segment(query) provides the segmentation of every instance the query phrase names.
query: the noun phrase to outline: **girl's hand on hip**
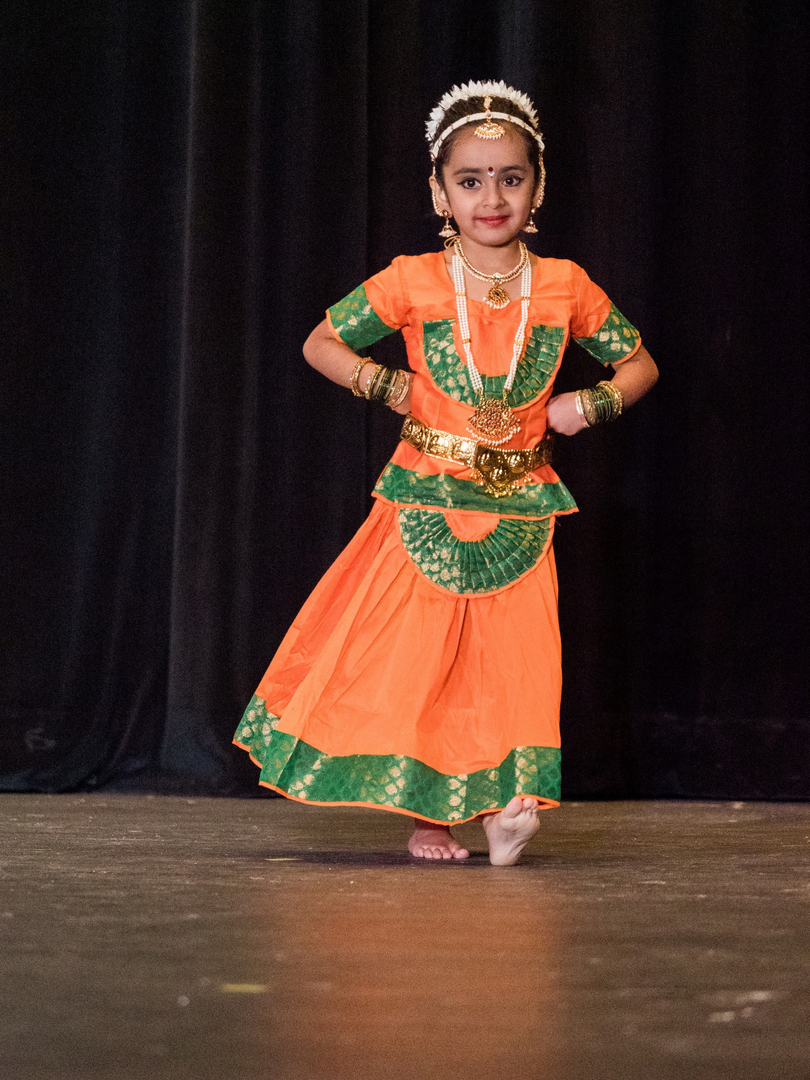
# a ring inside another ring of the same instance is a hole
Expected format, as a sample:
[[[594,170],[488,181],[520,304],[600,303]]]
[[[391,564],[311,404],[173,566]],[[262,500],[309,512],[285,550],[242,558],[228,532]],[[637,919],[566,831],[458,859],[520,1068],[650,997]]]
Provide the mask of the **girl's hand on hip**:
[[[584,417],[578,412],[576,404],[576,394],[573,392],[557,395],[549,401],[547,413],[549,428],[558,433],[571,436],[588,426]]]

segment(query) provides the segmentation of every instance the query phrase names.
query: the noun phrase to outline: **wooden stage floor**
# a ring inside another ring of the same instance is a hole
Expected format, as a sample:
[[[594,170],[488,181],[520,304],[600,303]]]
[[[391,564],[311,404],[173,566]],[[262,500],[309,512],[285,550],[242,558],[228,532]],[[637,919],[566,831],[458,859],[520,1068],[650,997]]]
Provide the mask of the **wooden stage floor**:
[[[485,860],[478,826],[457,830],[476,854],[468,863],[424,864],[404,854],[407,818],[361,809],[328,810],[279,801],[92,795],[0,795],[0,1075],[6,1080],[625,1080],[809,1080],[810,1069],[810,804],[658,802],[571,803],[541,816],[541,830],[518,868],[492,868]]]

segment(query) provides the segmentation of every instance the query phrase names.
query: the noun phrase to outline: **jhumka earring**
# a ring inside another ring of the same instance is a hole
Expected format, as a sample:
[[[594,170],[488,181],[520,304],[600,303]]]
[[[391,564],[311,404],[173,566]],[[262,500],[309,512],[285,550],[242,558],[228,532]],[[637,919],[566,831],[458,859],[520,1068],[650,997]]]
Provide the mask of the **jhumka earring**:
[[[534,214],[544,200],[546,180],[546,174],[542,152],[539,157],[539,182],[536,202],[532,207],[527,223],[523,226],[523,231],[527,233],[537,233],[538,229],[534,221]]]
[[[443,227],[440,231],[438,235],[445,239],[449,239],[458,235],[456,231],[451,224],[450,219],[452,215],[449,211],[445,211],[443,215],[445,218],[445,222]]]
[[[437,215],[445,218],[444,226],[440,231],[439,236],[446,240],[458,235],[450,222],[452,215],[451,211],[441,209],[437,201],[435,193],[431,187],[431,195],[434,211]],[[435,168],[433,175],[435,179]]]

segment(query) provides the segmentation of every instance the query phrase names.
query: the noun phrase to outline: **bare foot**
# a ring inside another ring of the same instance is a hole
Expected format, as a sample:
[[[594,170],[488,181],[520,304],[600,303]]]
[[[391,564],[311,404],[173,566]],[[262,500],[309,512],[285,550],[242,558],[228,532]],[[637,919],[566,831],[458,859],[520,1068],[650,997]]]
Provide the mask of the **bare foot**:
[[[539,827],[539,808],[536,800],[515,796],[499,814],[488,814],[483,817],[483,824],[488,840],[491,865],[512,865],[517,862],[523,849]]]
[[[414,819],[415,828],[408,844],[409,851],[416,857],[431,859],[468,859],[469,851],[465,849],[455,840],[450,832],[449,826],[445,826]]]

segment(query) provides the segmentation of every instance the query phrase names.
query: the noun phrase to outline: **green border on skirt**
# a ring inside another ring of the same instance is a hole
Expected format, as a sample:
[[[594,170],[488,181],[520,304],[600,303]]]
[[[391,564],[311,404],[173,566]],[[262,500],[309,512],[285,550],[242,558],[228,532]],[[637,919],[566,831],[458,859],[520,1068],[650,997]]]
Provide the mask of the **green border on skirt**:
[[[513,749],[499,766],[459,775],[444,774],[415,759],[396,755],[366,755],[330,756],[291,735],[276,730],[280,718],[269,711],[262,699],[254,695],[234,736],[234,742],[249,752],[261,769],[261,781],[297,799],[322,803],[364,803],[412,813],[434,821],[451,823],[469,820],[482,811],[502,808],[516,795],[535,796],[554,802],[560,801],[560,748],[547,747],[520,747]]]

